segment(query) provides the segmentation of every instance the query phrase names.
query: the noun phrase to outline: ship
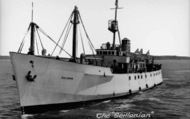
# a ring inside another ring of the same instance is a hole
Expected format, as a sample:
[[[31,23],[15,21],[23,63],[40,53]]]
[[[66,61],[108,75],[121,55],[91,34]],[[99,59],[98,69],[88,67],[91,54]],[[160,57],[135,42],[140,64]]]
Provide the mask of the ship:
[[[163,82],[161,65],[154,63],[154,58],[149,51],[144,54],[142,49],[138,49],[134,52],[131,52],[130,41],[127,37],[121,40],[118,24],[117,15],[117,10],[119,9],[118,0],[116,0],[114,9],[115,11],[115,15],[114,19],[108,21],[108,29],[113,35],[113,43],[105,42],[99,49],[95,49],[87,33],[78,8],[79,7],[75,6],[67,23],[68,29],[72,29],[72,55],[68,53],[60,43],[60,39],[56,42],[46,33],[32,20],[27,30],[30,32],[30,44],[29,51],[25,53],[22,53],[24,42],[22,42],[17,52],[10,52],[10,57],[13,69],[13,78],[16,82],[19,95],[20,107],[23,114],[29,114],[40,113],[52,110],[57,110],[75,107],[76,105],[110,99],[129,95],[155,87]],[[54,51],[57,47],[62,51],[66,52],[70,57],[66,57],[54,56],[50,54],[47,55],[46,50],[42,44],[42,48],[41,54],[36,54],[38,48],[36,44],[37,43],[36,38],[38,35],[40,40],[40,38],[39,32],[40,32],[47,36],[55,45]],[[93,50],[92,54],[81,53],[80,56],[77,56],[77,40],[79,35],[78,28],[79,23],[83,27],[90,46]],[[116,44],[116,36],[118,36],[119,44]]]

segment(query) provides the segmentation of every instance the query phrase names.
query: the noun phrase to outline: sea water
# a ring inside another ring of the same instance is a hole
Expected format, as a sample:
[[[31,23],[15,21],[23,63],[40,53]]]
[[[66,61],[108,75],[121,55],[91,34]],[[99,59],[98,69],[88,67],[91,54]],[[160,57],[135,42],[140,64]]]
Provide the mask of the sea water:
[[[127,96],[120,99],[116,99],[104,101],[85,106],[74,109],[68,110],[52,111],[45,113],[34,115],[22,115],[22,118],[29,119],[131,119],[190,119],[190,60],[160,60],[156,62],[163,63],[163,73],[164,81],[162,85],[157,86],[157,87],[131,96]],[[21,119],[21,113],[19,109],[19,102],[18,93],[16,87],[16,82],[12,80],[11,73],[11,65],[9,60],[0,60],[0,119]]]

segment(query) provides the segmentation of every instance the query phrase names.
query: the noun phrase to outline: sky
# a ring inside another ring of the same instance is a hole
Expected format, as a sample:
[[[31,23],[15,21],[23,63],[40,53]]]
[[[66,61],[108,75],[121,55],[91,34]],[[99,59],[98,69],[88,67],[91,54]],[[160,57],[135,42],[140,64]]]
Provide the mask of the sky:
[[[31,20],[32,1],[34,2],[34,21],[50,36],[57,42],[63,29],[75,5],[77,5],[90,38],[95,48],[99,48],[101,44],[108,41],[112,43],[112,33],[107,30],[108,24],[108,20],[114,18],[114,11],[109,8],[114,8],[115,0],[4,0],[0,0],[0,55],[9,55],[9,51],[17,51],[19,47],[23,37]],[[119,6],[123,8],[118,11],[119,27],[122,39],[126,37],[131,40],[131,51],[134,51],[138,48],[142,48],[144,52],[150,50],[151,55],[167,55],[190,56],[190,9],[190,4],[189,0],[119,0]],[[55,45],[46,38],[42,37],[44,45],[50,54],[53,49]],[[71,52],[71,45],[70,43],[72,40],[71,36],[70,36],[64,48],[69,52]],[[23,52],[27,52],[29,46],[27,43],[24,47]],[[82,51],[82,46],[78,45],[79,51]],[[29,36],[27,36],[26,40],[29,44]],[[87,51],[90,51],[86,43],[86,45]],[[61,55],[65,56],[67,54],[63,53]],[[117,41],[118,44],[118,38]]]

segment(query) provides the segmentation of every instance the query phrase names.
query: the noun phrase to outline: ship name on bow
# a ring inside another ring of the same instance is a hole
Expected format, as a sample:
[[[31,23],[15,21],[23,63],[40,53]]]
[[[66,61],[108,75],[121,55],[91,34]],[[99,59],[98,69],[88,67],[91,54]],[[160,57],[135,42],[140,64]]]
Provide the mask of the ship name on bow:
[[[69,80],[73,80],[75,78],[71,77],[61,76],[61,79]]]

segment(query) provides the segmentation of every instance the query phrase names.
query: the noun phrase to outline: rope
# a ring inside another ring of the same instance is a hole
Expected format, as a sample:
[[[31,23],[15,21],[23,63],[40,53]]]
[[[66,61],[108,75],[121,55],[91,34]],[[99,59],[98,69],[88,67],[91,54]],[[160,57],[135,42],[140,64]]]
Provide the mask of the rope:
[[[95,55],[93,50],[93,46],[91,44],[89,40],[88,41],[89,45],[91,50],[92,50],[93,55]]]
[[[92,51],[93,57],[94,57],[96,62],[97,62],[97,59],[96,59],[94,51],[95,49],[92,43],[86,30],[83,22],[81,16],[79,12],[79,18],[83,27],[85,34],[88,40],[88,42]]]
[[[58,46],[60,45],[56,43],[58,42],[56,42],[48,35],[40,28],[39,27],[39,31],[45,35],[47,37],[55,44],[67,54],[71,57],[72,57],[69,53],[60,46]]]
[[[71,25],[70,23],[69,26],[67,28],[66,32],[63,43],[62,44],[62,48],[64,48],[66,42],[69,34],[70,33]],[[60,48],[59,56],[61,54],[62,50]]]
[[[21,52],[24,45],[25,39],[25,38],[27,35],[30,29],[30,24],[23,38],[21,43],[17,52],[20,53]]]
[[[60,41],[65,31],[65,30],[69,24],[70,20],[73,15],[73,13],[72,13],[69,18],[62,32],[56,45],[51,55],[53,55],[53,54],[55,51],[57,47],[57,43],[58,45]]]
[[[36,39],[35,37],[36,42],[36,46],[38,55],[39,55],[39,51],[38,44]]]
[[[121,41],[120,32],[118,28],[118,34],[120,45],[122,44]]]
[[[82,46],[84,54],[85,54],[85,51],[84,44],[81,32],[80,28],[79,27],[80,36],[82,44]]]
[[[81,21],[83,28],[85,32],[85,34],[87,38],[88,39],[90,44],[93,49],[95,49],[89,37],[89,35],[88,35],[83,22],[81,16],[79,12],[79,17]],[[92,51],[94,55],[94,51],[92,49]]]
[[[36,29],[38,37],[40,41],[41,46],[44,50],[44,47],[42,43],[42,41],[40,35],[38,31],[38,29]]]

